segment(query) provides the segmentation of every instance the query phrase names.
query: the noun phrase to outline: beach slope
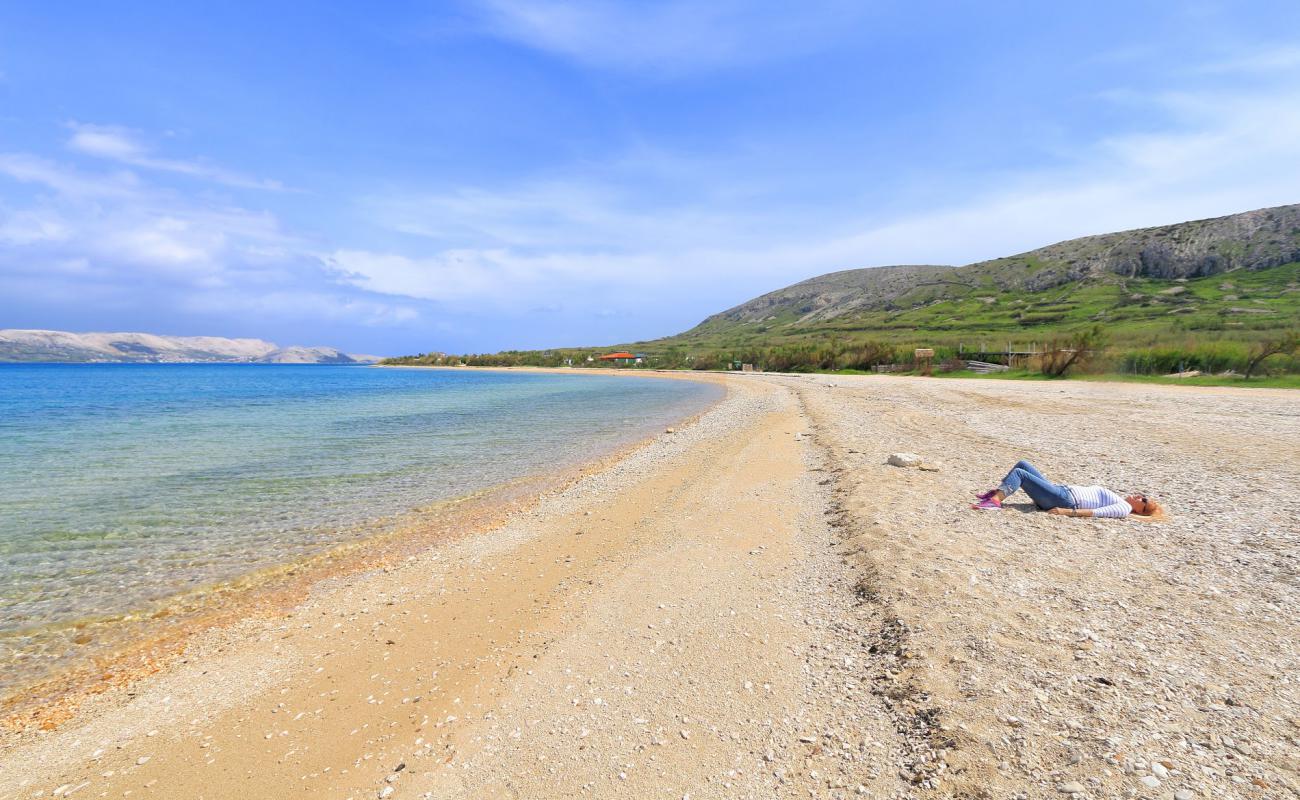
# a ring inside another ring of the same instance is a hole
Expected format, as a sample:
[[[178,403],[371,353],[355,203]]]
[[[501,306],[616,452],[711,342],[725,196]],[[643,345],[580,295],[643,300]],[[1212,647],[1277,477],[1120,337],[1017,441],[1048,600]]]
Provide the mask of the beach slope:
[[[1300,414],[1292,393],[1104,384],[749,375],[727,378],[729,397],[693,423],[662,435],[511,518],[503,527],[440,544],[378,570],[327,580],[288,615],[206,635],[164,673],[93,702],[61,729],[13,734],[0,749],[0,796],[441,798],[1022,797],[1285,797],[1300,788],[1296,631]],[[1064,519],[1011,504],[999,513],[972,512],[966,504],[1020,457],[1065,480],[1153,492],[1172,509],[1167,523]],[[889,467],[887,455],[904,450],[920,454],[926,469]]]

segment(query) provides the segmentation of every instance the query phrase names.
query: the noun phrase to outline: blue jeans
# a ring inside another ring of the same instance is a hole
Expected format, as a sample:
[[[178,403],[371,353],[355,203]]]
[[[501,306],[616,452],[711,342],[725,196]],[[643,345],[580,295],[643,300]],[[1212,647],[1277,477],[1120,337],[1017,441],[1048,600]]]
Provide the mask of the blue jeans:
[[[1039,509],[1046,510],[1059,507],[1071,508],[1075,506],[1073,497],[1065,485],[1052,483],[1036,468],[1027,461],[1020,460],[1003,480],[999,488],[1007,498],[1022,488]]]

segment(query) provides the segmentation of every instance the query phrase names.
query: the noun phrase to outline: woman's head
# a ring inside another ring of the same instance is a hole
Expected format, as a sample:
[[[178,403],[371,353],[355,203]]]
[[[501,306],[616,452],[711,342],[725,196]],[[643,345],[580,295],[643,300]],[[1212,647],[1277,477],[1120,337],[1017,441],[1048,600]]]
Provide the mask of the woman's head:
[[[1144,494],[1135,494],[1125,498],[1126,502],[1130,505],[1133,513],[1142,516],[1157,516],[1163,514],[1163,508],[1154,499],[1150,498]]]

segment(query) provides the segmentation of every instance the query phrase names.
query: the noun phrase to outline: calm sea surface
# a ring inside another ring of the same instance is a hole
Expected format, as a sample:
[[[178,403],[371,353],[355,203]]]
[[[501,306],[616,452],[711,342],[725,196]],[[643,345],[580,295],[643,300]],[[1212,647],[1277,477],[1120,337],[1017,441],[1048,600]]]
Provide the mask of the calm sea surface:
[[[301,557],[360,534],[366,522],[603,454],[716,400],[720,389],[694,382],[608,376],[381,369],[358,367],[218,365],[0,365],[0,639],[48,625],[129,612],[176,593]]]

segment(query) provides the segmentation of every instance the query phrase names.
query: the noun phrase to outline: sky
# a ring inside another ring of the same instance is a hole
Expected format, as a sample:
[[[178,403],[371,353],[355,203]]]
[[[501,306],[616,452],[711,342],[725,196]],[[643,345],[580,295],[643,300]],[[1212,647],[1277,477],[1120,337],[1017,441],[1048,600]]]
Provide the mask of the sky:
[[[361,3],[8,2],[0,4],[0,327],[250,337],[384,355],[603,345],[671,335],[750,297],[829,271],[892,264],[962,264],[1033,249],[1062,239],[1300,202],[1300,3],[1289,2],[960,2],[497,0]]]

